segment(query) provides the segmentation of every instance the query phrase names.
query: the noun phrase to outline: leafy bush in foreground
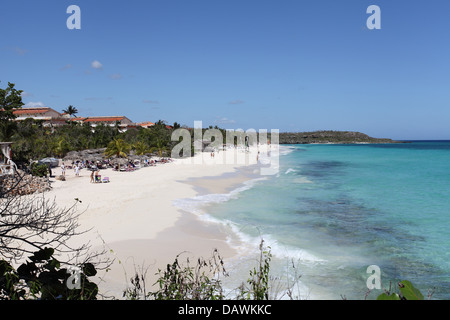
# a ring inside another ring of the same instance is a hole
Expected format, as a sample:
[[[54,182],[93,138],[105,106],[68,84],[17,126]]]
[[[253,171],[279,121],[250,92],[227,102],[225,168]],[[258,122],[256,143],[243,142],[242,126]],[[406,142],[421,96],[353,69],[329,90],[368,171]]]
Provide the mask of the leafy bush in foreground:
[[[87,278],[96,275],[97,271],[91,263],[82,263],[78,276],[78,286],[73,281],[73,275],[68,268],[61,268],[60,262],[53,257],[54,249],[47,248],[37,251],[15,270],[6,260],[0,260],[0,300],[27,300],[31,299],[46,300],[97,300],[98,286]],[[186,267],[179,264],[179,254],[172,264],[168,264],[165,270],[158,270],[157,289],[152,292],[146,292],[145,285],[145,277],[137,274],[131,279],[132,287],[125,290],[123,296],[128,300],[152,299],[159,300],[224,300],[225,296],[220,276],[229,276],[224,267],[223,261],[216,249],[209,260],[198,259],[196,266],[191,266],[188,259]],[[261,241],[258,265],[250,271],[250,278],[239,287],[235,299],[252,300],[268,300],[271,287],[269,274],[271,256],[270,247],[265,248]],[[387,290],[378,296],[376,300],[424,300],[423,294],[409,281],[405,280],[398,283],[398,293]]]
[[[199,257],[195,266],[191,266],[189,259],[187,259],[187,264],[183,267],[179,261],[180,256],[178,254],[172,264],[167,264],[166,270],[158,270],[158,278],[155,283],[157,287],[156,291],[147,293],[145,290],[145,277],[137,273],[131,280],[132,287],[125,290],[123,296],[127,299],[137,300],[142,299],[169,300],[222,300],[226,299],[221,279],[222,276],[227,277],[228,275],[224,267],[224,263],[217,250],[214,250],[212,257],[208,260]],[[271,256],[270,247],[265,247],[262,240],[259,249],[260,255],[256,267],[249,271],[250,277],[237,288],[233,299],[246,300],[266,300],[270,299],[269,292],[271,288],[271,281],[275,279],[269,276]],[[288,286],[286,294],[290,297],[292,297],[290,290],[292,288]]]
[[[80,281],[79,286],[72,283],[72,274],[68,269],[62,268],[59,261],[53,257],[54,250],[50,248],[46,248],[35,252],[29,259],[15,270],[6,260],[0,260],[0,300],[26,300],[30,299],[49,300],[95,300],[98,293],[98,288],[96,284],[88,280],[88,277],[94,276],[97,272],[94,266],[90,263],[83,264],[76,280]]]
[[[32,163],[31,168],[31,173],[33,176],[42,177],[46,177],[49,172],[47,165],[44,164]]]
[[[391,294],[390,290],[383,293],[377,297],[377,300],[424,300],[424,296],[422,294],[418,289],[414,287],[410,281],[405,280],[398,283],[399,293],[392,292]]]

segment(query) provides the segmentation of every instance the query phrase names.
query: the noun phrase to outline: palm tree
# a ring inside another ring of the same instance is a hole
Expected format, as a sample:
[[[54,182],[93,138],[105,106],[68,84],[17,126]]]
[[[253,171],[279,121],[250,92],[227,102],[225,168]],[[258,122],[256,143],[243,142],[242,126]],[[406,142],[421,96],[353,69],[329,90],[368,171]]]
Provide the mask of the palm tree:
[[[179,123],[175,122],[174,121],[173,128],[173,129],[177,129],[182,127],[181,126]]]
[[[141,141],[139,141],[134,144],[134,148],[136,152],[136,155],[144,155],[146,153],[150,152],[150,149],[147,144]]]
[[[70,117],[75,116],[78,112],[78,110],[74,107],[71,105],[69,105],[67,109],[63,110],[64,113],[69,114]]]
[[[157,146],[150,148],[151,152],[155,152],[153,151],[157,150],[160,158],[162,157],[162,153],[167,151],[168,149],[166,145],[162,140],[158,139],[157,138],[156,145]]]
[[[118,158],[126,158],[131,148],[131,146],[122,139],[112,139],[114,140],[110,141],[105,151],[105,155],[109,157],[114,156]],[[119,170],[120,168],[120,162],[119,164]]]
[[[64,157],[63,156],[70,148],[68,143],[64,137],[60,137],[55,143],[53,148],[56,155],[60,158]]]

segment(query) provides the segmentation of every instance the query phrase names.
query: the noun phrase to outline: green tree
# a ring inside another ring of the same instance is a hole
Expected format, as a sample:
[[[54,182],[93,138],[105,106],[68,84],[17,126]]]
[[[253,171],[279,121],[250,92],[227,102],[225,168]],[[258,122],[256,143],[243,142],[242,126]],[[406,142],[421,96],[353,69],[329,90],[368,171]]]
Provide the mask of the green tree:
[[[173,128],[173,129],[177,129],[182,127],[181,126],[179,123],[175,122],[174,121]]]
[[[148,145],[151,147],[152,152],[156,150],[158,151],[160,158],[164,151],[170,150],[171,142],[171,137],[170,130],[167,129],[165,121],[159,120],[155,125],[148,129],[147,140]]]
[[[17,131],[17,123],[12,120],[7,120],[3,121],[0,121],[0,141],[10,141],[14,135]]]
[[[136,153],[136,155],[144,155],[146,153],[150,152],[150,148],[149,147],[145,142],[139,141],[135,143],[134,146],[133,146]]]
[[[106,150],[105,151],[105,155],[111,157],[111,156],[115,156],[119,158],[126,158],[131,148],[129,144],[128,144],[122,139],[113,139],[108,145]]]
[[[0,140],[5,141],[10,140],[16,131],[17,130],[17,126],[15,122],[13,122],[16,117],[14,114],[14,111],[21,108],[24,105],[22,101],[22,90],[18,90],[14,88],[15,84],[8,82],[8,86],[5,90],[0,88]]]
[[[108,145],[105,151],[105,155],[109,157],[115,156],[118,158],[125,158],[127,157],[130,150],[131,150],[131,146],[122,139],[113,139]],[[119,170],[120,168],[120,163],[119,165]]]
[[[70,124],[56,128],[54,135],[63,135],[67,142],[70,147],[70,150],[82,150],[87,149],[93,146],[95,142],[94,139],[93,129],[89,123],[84,123],[80,124],[71,122]]]
[[[157,139],[154,147],[150,148],[151,152],[158,151],[159,157],[161,158],[163,154],[163,153],[168,151],[168,148],[165,142],[161,139]]]
[[[42,123],[31,118],[28,118],[24,120],[17,123],[17,130],[14,136],[13,143],[14,141],[14,147],[12,150],[13,158],[16,163],[27,163],[32,157],[33,150],[35,150],[35,146],[36,138],[42,126]]]
[[[70,147],[64,136],[60,136],[62,137],[59,137],[54,146],[54,153],[60,158],[62,158],[70,149]]]
[[[113,140],[113,138],[117,136],[116,130],[112,127],[108,125],[101,123],[95,127],[93,136],[92,137],[92,143],[94,148],[102,148],[107,146],[109,142]]]

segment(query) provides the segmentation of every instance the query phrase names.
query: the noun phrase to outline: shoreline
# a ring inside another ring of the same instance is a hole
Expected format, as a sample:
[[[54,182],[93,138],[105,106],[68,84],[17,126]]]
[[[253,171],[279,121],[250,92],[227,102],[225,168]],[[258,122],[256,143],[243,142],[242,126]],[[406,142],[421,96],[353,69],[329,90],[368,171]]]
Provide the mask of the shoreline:
[[[227,172],[217,176],[208,176],[192,177],[179,182],[187,185],[195,191],[194,196],[174,199],[172,206],[181,213],[174,224],[158,232],[154,238],[148,239],[131,239],[110,243],[109,247],[114,250],[114,255],[118,258],[125,258],[125,262],[121,260],[122,266],[126,266],[127,273],[124,268],[113,270],[114,275],[107,278],[105,288],[109,291],[114,291],[116,297],[119,290],[124,290],[130,283],[130,278],[136,274],[131,271],[137,271],[141,275],[145,273],[148,288],[154,284],[157,279],[156,273],[159,269],[164,270],[167,265],[173,263],[175,258],[179,256],[179,263],[183,264],[188,259],[194,262],[200,257],[208,260],[216,249],[225,262],[225,268],[229,261],[239,256],[239,252],[229,243],[229,231],[225,231],[222,224],[203,219],[199,214],[193,213],[174,204],[175,201],[205,196],[227,194],[253,178],[248,176],[247,168],[239,167],[232,172]],[[120,284],[117,280],[126,273],[127,282]],[[207,208],[208,204],[201,204],[200,209]],[[207,185],[208,181],[214,183]]]
[[[195,157],[203,156],[204,163],[200,164],[193,163],[194,158],[184,159],[177,159],[173,162],[150,167],[141,168],[133,172],[116,172],[111,169],[100,170],[101,177],[110,177],[110,183],[90,183],[90,172],[82,169],[80,177],[75,177],[71,171],[66,171],[66,181],[52,181],[52,190],[46,193],[47,198],[54,198],[58,206],[66,206],[77,198],[83,201],[77,205],[77,209],[82,211],[79,221],[81,231],[93,228],[87,233],[73,239],[73,245],[91,242],[91,251],[102,250],[109,252],[107,256],[115,260],[107,272],[100,270],[98,275],[100,292],[107,297],[111,295],[118,299],[122,299],[122,293],[130,284],[130,279],[138,270],[141,275],[146,269],[147,289],[155,283],[158,269],[164,269],[167,264],[173,262],[177,255],[182,254],[180,261],[184,260],[183,256],[189,257],[193,261],[200,257],[209,259],[216,248],[224,261],[237,254],[227,241],[227,236],[220,226],[213,223],[208,223],[197,216],[174,205],[175,200],[191,198],[201,195],[226,193],[252,178],[257,167],[256,160],[256,148],[251,149],[248,163],[225,164],[221,162],[228,150],[219,152],[213,159],[205,152]],[[61,168],[55,168],[54,173],[58,175]]]

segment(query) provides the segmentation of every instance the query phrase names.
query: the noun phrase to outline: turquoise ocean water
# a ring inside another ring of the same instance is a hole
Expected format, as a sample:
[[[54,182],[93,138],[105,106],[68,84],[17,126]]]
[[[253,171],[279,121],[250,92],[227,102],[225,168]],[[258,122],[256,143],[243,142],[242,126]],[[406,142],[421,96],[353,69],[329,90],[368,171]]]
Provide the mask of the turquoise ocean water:
[[[400,280],[409,280],[427,296],[428,290],[434,290],[433,299],[450,299],[450,141],[416,141],[403,144],[331,145],[293,145],[281,146],[280,169],[278,174],[271,176],[262,176],[225,195],[204,195],[183,204],[184,208],[196,213],[209,220],[223,225],[224,230],[230,234],[229,243],[239,249],[240,258],[233,262],[233,270],[240,270],[244,278],[248,277],[248,271],[261,238],[270,246],[273,257],[271,270],[274,275],[301,274],[299,285],[294,288],[299,298],[320,299],[365,299],[367,291],[368,266],[376,264],[380,268],[382,286],[386,288]],[[383,291],[374,289],[366,298],[373,299]]]

